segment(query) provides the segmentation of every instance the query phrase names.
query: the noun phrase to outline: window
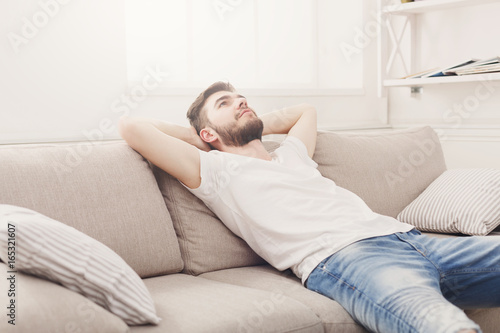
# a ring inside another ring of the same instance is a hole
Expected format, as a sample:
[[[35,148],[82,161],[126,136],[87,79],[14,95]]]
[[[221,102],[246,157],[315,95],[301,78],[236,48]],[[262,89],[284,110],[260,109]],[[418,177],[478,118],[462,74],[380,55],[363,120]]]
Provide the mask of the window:
[[[355,28],[363,25],[363,10],[361,0],[340,3],[336,1],[322,0],[178,0],[174,1],[154,0],[133,1],[128,0],[126,4],[127,52],[128,79],[130,83],[140,81],[144,76],[145,68],[159,66],[169,74],[162,84],[162,92],[175,94],[184,91],[189,94],[196,92],[217,80],[228,80],[240,89],[253,89],[261,91],[299,91],[312,94],[359,93],[363,89],[362,53],[352,59],[345,56],[339,46],[342,42],[352,40]]]

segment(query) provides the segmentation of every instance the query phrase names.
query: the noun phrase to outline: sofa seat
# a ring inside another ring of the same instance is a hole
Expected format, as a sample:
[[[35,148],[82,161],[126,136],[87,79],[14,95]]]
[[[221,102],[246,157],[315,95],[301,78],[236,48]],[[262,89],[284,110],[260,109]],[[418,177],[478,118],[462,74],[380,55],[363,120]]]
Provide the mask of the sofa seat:
[[[0,301],[2,305],[2,319],[0,323],[0,333],[48,333],[71,332],[114,333],[126,333],[131,331],[123,320],[85,297],[54,282],[28,274],[20,272],[15,272],[15,298],[8,297],[11,284],[7,278],[12,275],[11,270],[6,264],[0,262]],[[13,320],[8,315],[10,311],[7,307],[12,299],[15,299],[14,308],[17,315],[14,321],[15,325],[9,324],[7,320]]]
[[[143,280],[150,291],[154,300],[158,316],[163,319],[158,326],[137,326],[131,327],[131,332],[218,332],[323,332],[323,326],[320,319],[308,306],[296,300],[267,291],[230,284],[184,274],[172,274]]]
[[[207,279],[247,287],[269,291],[277,294],[281,294],[301,302],[314,312],[321,320],[323,324],[325,332],[346,333],[351,333],[366,332],[366,330],[357,324],[352,318],[337,302],[333,302],[329,299],[319,294],[310,291],[302,286],[299,279],[295,277],[291,271],[280,272],[268,265],[260,266],[247,267],[228,269],[206,273],[199,276]],[[466,309],[465,312],[469,318],[480,323],[483,333],[496,333],[500,324],[500,308],[484,308],[482,309]],[[443,237],[443,235],[435,234],[429,234],[432,236]]]
[[[355,323],[351,316],[336,302],[334,302],[328,298],[303,287],[299,279],[289,270],[280,272],[268,265],[263,265],[259,266],[235,268],[211,272],[200,275],[203,278],[235,285],[263,290],[294,299],[305,305],[321,319],[325,332],[348,333],[352,333],[367,332],[362,327]]]

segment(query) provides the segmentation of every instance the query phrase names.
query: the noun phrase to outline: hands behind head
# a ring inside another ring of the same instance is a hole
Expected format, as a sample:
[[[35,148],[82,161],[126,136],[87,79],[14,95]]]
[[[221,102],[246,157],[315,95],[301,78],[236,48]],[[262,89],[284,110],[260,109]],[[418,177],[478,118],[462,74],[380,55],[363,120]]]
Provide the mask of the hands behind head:
[[[211,148],[206,142],[201,139],[196,130],[193,126],[190,127],[191,135],[191,140],[189,140],[189,143],[193,145],[199,149],[205,151],[209,151],[212,149]]]

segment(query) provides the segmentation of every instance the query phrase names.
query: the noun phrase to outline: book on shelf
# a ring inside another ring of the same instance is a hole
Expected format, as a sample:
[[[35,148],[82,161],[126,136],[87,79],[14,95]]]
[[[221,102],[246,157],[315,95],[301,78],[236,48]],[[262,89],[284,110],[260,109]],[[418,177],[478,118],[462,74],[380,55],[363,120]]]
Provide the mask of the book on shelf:
[[[423,78],[433,77],[437,77],[451,75],[458,75],[452,70],[465,66],[470,65],[478,61],[480,59],[467,59],[469,60],[462,61],[458,63],[432,71],[421,76]]]
[[[437,67],[427,70],[409,75],[401,78],[402,79],[424,78],[444,76],[453,75],[458,75],[450,70],[452,70],[464,66],[472,64],[479,59],[469,59],[467,60],[444,67]]]
[[[496,63],[496,64],[483,65],[466,69],[461,69],[456,71],[456,75],[460,75],[479,74],[484,73],[499,72],[500,70],[500,63]]]
[[[422,75],[432,72],[436,71],[439,68],[433,68],[431,69],[430,69],[423,71],[408,75],[400,78],[401,79],[405,79],[418,78],[422,77]]]
[[[436,77],[464,75],[487,73],[500,72],[500,56],[496,56],[491,58],[482,60],[476,59],[469,59],[446,67],[440,68],[434,68],[423,71],[405,76],[400,78],[401,79],[429,78]]]
[[[463,75],[474,74],[485,73],[496,72],[500,71],[500,58],[499,56],[487,59],[478,61],[468,65],[456,68],[451,69],[446,73],[450,73],[450,75]]]

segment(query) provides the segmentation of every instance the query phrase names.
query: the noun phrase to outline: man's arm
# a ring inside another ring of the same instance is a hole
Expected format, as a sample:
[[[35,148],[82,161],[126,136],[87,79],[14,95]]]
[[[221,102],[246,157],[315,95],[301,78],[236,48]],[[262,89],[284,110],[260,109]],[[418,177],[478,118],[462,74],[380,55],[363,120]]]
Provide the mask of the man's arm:
[[[263,135],[272,134],[286,134],[297,137],[305,144],[309,156],[312,157],[315,151],[317,132],[317,119],[316,110],[313,106],[306,104],[301,104],[299,105],[285,108],[280,110],[265,114],[260,117],[264,124],[264,128]]]
[[[199,149],[209,151],[208,145],[199,137],[194,129],[171,124],[154,119],[121,117],[119,125],[119,132],[123,139],[135,150],[147,159],[160,168],[179,180],[187,186],[191,188],[196,188],[201,184],[200,169]]]

